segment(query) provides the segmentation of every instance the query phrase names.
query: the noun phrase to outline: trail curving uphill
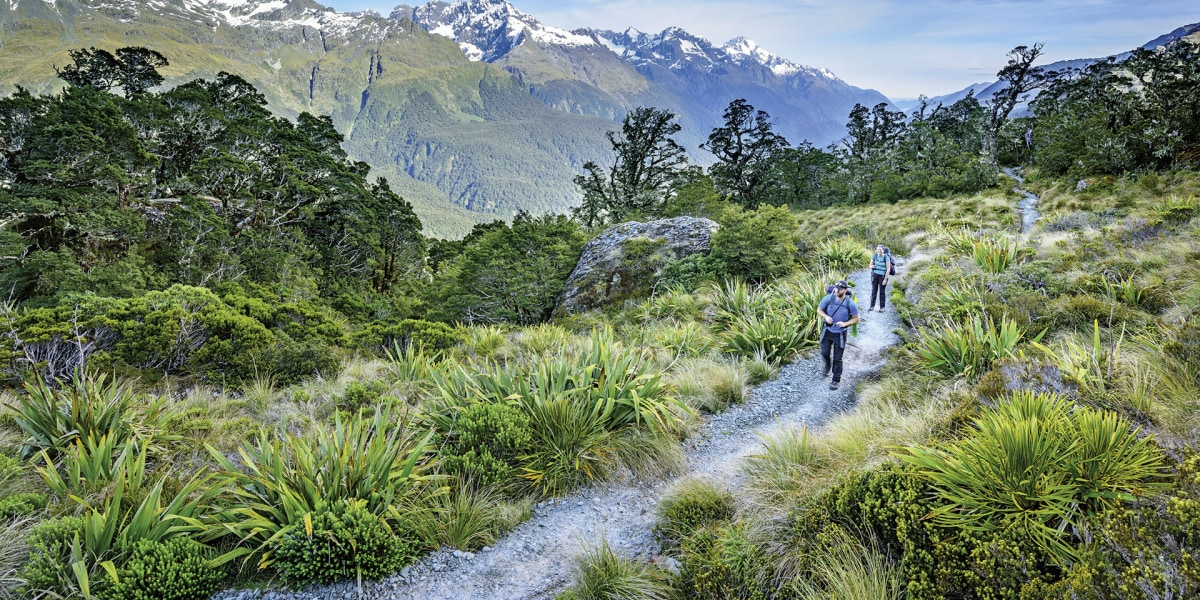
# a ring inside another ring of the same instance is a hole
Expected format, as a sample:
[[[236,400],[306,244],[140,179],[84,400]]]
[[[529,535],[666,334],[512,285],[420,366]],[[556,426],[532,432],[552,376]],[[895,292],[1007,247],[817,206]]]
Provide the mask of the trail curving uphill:
[[[651,532],[655,519],[655,507],[663,491],[679,479],[697,477],[736,489],[742,484],[740,470],[744,458],[762,451],[761,437],[789,423],[818,425],[854,404],[856,385],[882,368],[886,350],[900,341],[895,331],[902,325],[892,306],[885,312],[863,312],[857,335],[850,338],[844,357],[843,385],[839,391],[829,391],[821,357],[814,353],[784,367],[777,378],[754,388],[748,400],[708,419],[686,445],[689,470],[666,481],[647,483],[615,483],[586,489],[560,499],[548,500],[535,506],[533,517],[493,546],[475,554],[443,549],[383,581],[363,584],[344,583],[298,591],[225,591],[213,598],[224,600],[374,599],[379,600],[483,600],[550,599],[570,583],[575,558],[605,537],[611,550],[631,557],[650,558],[658,551]],[[866,269],[853,274],[860,308],[869,300],[870,276]]]
[[[1013,189],[1024,197],[1018,204],[1021,216],[1021,233],[1028,233],[1040,218],[1041,214],[1038,209],[1039,200],[1038,196],[1020,187],[1024,182],[1023,177],[1018,169],[1007,167],[1002,169],[1003,173],[1017,182]]]

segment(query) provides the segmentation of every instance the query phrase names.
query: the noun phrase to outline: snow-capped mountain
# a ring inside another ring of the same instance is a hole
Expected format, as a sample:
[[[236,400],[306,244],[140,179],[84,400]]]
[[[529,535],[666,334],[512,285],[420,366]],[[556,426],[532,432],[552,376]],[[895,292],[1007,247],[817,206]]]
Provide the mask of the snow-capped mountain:
[[[543,24],[505,0],[460,0],[456,2],[435,2],[418,7],[400,6],[390,16],[395,19],[409,18],[427,31],[455,40],[468,58],[501,66],[529,86],[531,93],[557,109],[616,118],[635,106],[653,106],[675,111],[684,129],[680,137],[694,149],[719,122],[727,104],[740,97],[777,118],[780,132],[794,142],[809,140],[822,145],[844,136],[844,121],[855,103],[871,105],[888,100],[879,93],[850,86],[827,70],[804,66],[768,52],[744,36],[719,45],[674,26],[653,34],[630,28],[622,32],[586,28],[568,31]]]
[[[396,19],[410,18],[432,33],[455,40],[468,58],[475,61],[494,62],[512,51],[528,39],[537,43],[573,46],[584,46],[596,44],[595,40],[561,29],[544,26],[531,16],[521,12],[506,1],[478,0],[468,0],[453,3],[434,2],[415,8],[405,5],[397,6],[389,17]]]

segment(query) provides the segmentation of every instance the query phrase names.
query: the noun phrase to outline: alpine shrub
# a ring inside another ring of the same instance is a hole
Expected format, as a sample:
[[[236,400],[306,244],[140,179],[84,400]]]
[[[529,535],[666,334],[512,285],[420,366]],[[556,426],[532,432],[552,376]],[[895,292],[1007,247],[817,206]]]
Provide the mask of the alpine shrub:
[[[352,414],[362,409],[373,408],[383,403],[383,396],[387,390],[387,386],[381,379],[368,382],[354,381],[350,382],[336,404],[337,408]]]
[[[75,579],[69,566],[72,556],[72,545],[83,530],[83,520],[78,517],[62,517],[45,521],[33,529],[27,541],[29,549],[29,559],[19,573],[19,577],[26,581],[25,590],[31,594],[51,592],[70,598],[75,591]]]
[[[212,567],[209,562],[210,550],[196,541],[181,537],[177,537],[163,542],[144,540],[135,543],[129,552],[128,557],[117,571],[117,582],[113,583],[106,577],[96,581],[96,596],[101,600],[205,600],[220,588],[224,575],[221,569]]]
[[[48,502],[48,498],[46,494],[38,493],[22,493],[0,499],[0,519],[9,519],[15,517],[29,515],[45,508]]]
[[[395,572],[416,556],[416,548],[404,539],[395,535],[384,521],[369,511],[364,500],[341,500],[326,506],[320,505],[304,519],[304,527],[291,530],[283,539],[275,553],[275,568],[294,584],[327,584],[342,580],[364,579],[375,580]]]
[[[681,567],[675,588],[685,597],[700,600],[724,600],[730,598],[746,600],[766,600],[773,597],[777,586],[769,569],[771,563],[760,549],[749,539],[745,529],[739,526],[724,526],[713,524],[701,528],[683,540],[679,550]]]
[[[452,446],[443,455],[443,463],[448,473],[455,474],[473,481],[478,485],[509,484],[517,478],[516,468],[521,464],[519,458],[529,450],[532,439],[529,418],[517,408],[506,404],[485,402],[468,405],[462,412],[456,422],[456,435]]]
[[[446,324],[415,319],[406,319],[398,322],[375,322],[368,325],[357,337],[359,345],[382,357],[388,351],[396,349],[405,354],[412,348],[421,348],[429,352],[450,349],[462,341],[462,333]]]

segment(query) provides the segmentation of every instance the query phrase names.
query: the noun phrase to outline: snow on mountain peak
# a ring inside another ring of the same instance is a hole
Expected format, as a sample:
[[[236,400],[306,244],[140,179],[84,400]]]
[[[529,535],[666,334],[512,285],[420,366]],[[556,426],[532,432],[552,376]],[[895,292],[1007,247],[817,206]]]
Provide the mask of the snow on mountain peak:
[[[577,46],[595,45],[596,41],[590,37],[576,34],[563,29],[543,25],[533,17],[520,11],[505,0],[459,0],[454,2],[434,2],[406,11],[400,6],[392,14],[393,19],[409,16],[417,23],[431,33],[455,40],[470,60],[489,61],[500,57],[522,43],[527,37],[541,43],[558,45]]]
[[[366,12],[344,13],[320,5],[311,0],[80,0],[90,8],[108,13],[123,21],[137,20],[144,10],[160,14],[174,14],[190,20],[197,20],[212,26],[248,27],[278,29],[294,27],[309,27],[336,35],[347,35],[357,30],[372,35],[386,30],[388,23],[374,14]]]
[[[837,79],[836,75],[826,69],[816,69],[799,65],[781,57],[772,54],[759,46],[753,41],[743,36],[739,36],[729,41],[721,47],[730,57],[737,61],[751,60],[765,66],[780,77],[789,77],[804,72],[813,75],[820,75],[830,79]]]

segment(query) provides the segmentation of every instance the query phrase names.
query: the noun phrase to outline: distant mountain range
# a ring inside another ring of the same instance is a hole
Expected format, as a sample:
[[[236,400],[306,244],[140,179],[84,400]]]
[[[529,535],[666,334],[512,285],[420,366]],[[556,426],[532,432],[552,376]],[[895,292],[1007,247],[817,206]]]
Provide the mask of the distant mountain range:
[[[42,94],[60,87],[53,68],[69,63],[68,50],[93,46],[110,50],[125,46],[144,46],[162,53],[172,63],[162,71],[171,85],[224,70],[244,77],[265,94],[273,111],[291,117],[302,111],[332,115],[352,157],[366,162],[412,202],[430,234],[459,236],[475,224],[519,211],[561,211],[579,200],[572,179],[589,160],[607,164],[612,156],[605,136],[632,107],[651,106],[674,111],[683,127],[679,140],[699,164],[713,159],[699,148],[732,100],[742,98],[776,118],[776,130],[794,144],[806,139],[821,146],[842,138],[848,113],[856,102],[869,106],[888,100],[876,91],[854,87],[824,69],[803,66],[774,55],[741,36],[720,46],[675,27],[656,33],[586,29],[568,31],[544,25],[504,0],[470,0],[397,7],[388,17],[372,12],[342,13],[307,0],[0,0],[0,93],[11,93],[17,84]]]

